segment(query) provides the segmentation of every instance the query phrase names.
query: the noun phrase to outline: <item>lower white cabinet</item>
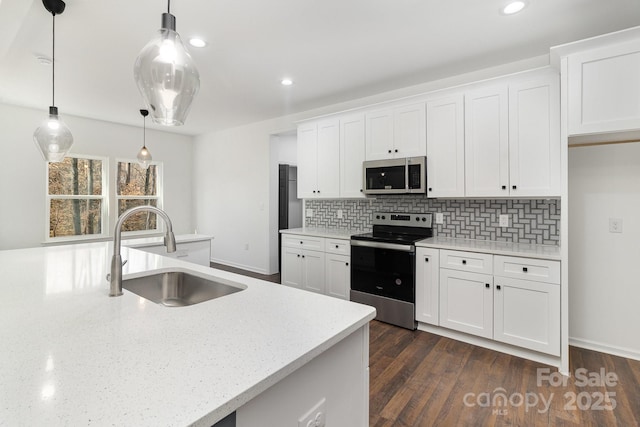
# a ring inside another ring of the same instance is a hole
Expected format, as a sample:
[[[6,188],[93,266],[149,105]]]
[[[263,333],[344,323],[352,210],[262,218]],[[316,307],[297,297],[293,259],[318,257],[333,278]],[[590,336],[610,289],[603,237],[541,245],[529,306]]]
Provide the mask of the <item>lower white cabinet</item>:
[[[439,325],[439,258],[440,252],[438,249],[424,248],[416,248],[416,284],[416,298],[415,315],[417,321],[434,325]]]
[[[180,242],[176,243],[176,251],[172,253],[167,253],[166,248],[162,243],[158,243],[158,245],[139,247],[132,246],[135,248],[147,252],[178,259],[209,267],[211,258],[211,240],[200,240],[202,241],[184,242]]]
[[[507,256],[419,247],[416,254],[416,321],[430,324],[555,356],[560,356],[560,261]],[[482,260],[481,264],[472,260]]]
[[[282,251],[281,284],[332,296],[348,300],[350,288],[350,241],[345,239],[336,239],[283,234],[282,243]]]
[[[350,285],[350,256],[327,253],[325,260],[325,293],[328,295],[347,300],[349,299]]]
[[[493,276],[484,274],[446,269],[440,269],[440,326],[487,338],[493,338]]]
[[[325,293],[325,252],[283,247],[281,283],[286,285],[319,293]]]
[[[494,306],[494,340],[558,356],[560,355],[560,285],[554,284],[501,277],[495,277]]]

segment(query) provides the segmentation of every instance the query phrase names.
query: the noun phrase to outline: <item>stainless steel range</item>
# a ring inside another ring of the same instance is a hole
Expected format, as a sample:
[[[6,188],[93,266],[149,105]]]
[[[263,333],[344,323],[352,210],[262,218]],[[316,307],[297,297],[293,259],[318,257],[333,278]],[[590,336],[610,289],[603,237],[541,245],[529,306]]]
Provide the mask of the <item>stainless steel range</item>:
[[[376,307],[378,320],[410,329],[416,329],[415,314],[415,242],[433,236],[431,213],[414,214],[402,213],[375,213],[373,220],[373,232],[351,236],[351,285],[350,300]]]

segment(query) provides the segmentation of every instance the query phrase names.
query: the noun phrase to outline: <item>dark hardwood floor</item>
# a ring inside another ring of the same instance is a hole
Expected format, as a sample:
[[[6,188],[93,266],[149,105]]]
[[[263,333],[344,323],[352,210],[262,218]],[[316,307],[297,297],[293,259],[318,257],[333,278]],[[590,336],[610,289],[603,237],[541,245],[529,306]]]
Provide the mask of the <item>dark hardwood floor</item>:
[[[395,426],[640,426],[640,362],[602,353],[571,347],[570,353],[572,377],[562,377],[552,368],[545,365],[420,331],[410,331],[372,320],[370,328],[370,427]]]

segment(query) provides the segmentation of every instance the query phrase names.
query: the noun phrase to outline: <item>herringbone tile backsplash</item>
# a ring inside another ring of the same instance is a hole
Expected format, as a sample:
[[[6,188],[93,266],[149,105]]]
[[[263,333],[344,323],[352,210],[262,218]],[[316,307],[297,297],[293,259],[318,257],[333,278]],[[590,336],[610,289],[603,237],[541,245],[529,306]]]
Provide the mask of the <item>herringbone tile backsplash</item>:
[[[560,241],[560,200],[498,199],[489,200],[479,199],[430,199],[420,196],[385,196],[374,199],[350,200],[306,200],[306,209],[313,209],[313,217],[305,219],[305,225],[311,227],[326,227],[359,230],[370,230],[373,212],[400,212],[415,213],[430,212],[434,214],[434,235],[438,236],[524,243],[558,245]],[[499,214],[509,214],[509,227],[499,227]],[[435,214],[439,212],[443,213],[444,224],[435,224]],[[343,210],[343,218],[337,218],[337,210]]]

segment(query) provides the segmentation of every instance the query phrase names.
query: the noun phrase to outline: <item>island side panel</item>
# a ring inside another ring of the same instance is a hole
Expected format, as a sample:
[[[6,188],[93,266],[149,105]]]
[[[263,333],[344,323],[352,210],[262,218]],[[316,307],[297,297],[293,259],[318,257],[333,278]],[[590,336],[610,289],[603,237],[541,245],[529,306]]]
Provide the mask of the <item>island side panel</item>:
[[[324,412],[327,426],[338,427],[368,427],[369,375],[369,324],[361,328],[237,410],[236,427],[270,426],[297,427],[299,421],[313,408],[324,399]]]

